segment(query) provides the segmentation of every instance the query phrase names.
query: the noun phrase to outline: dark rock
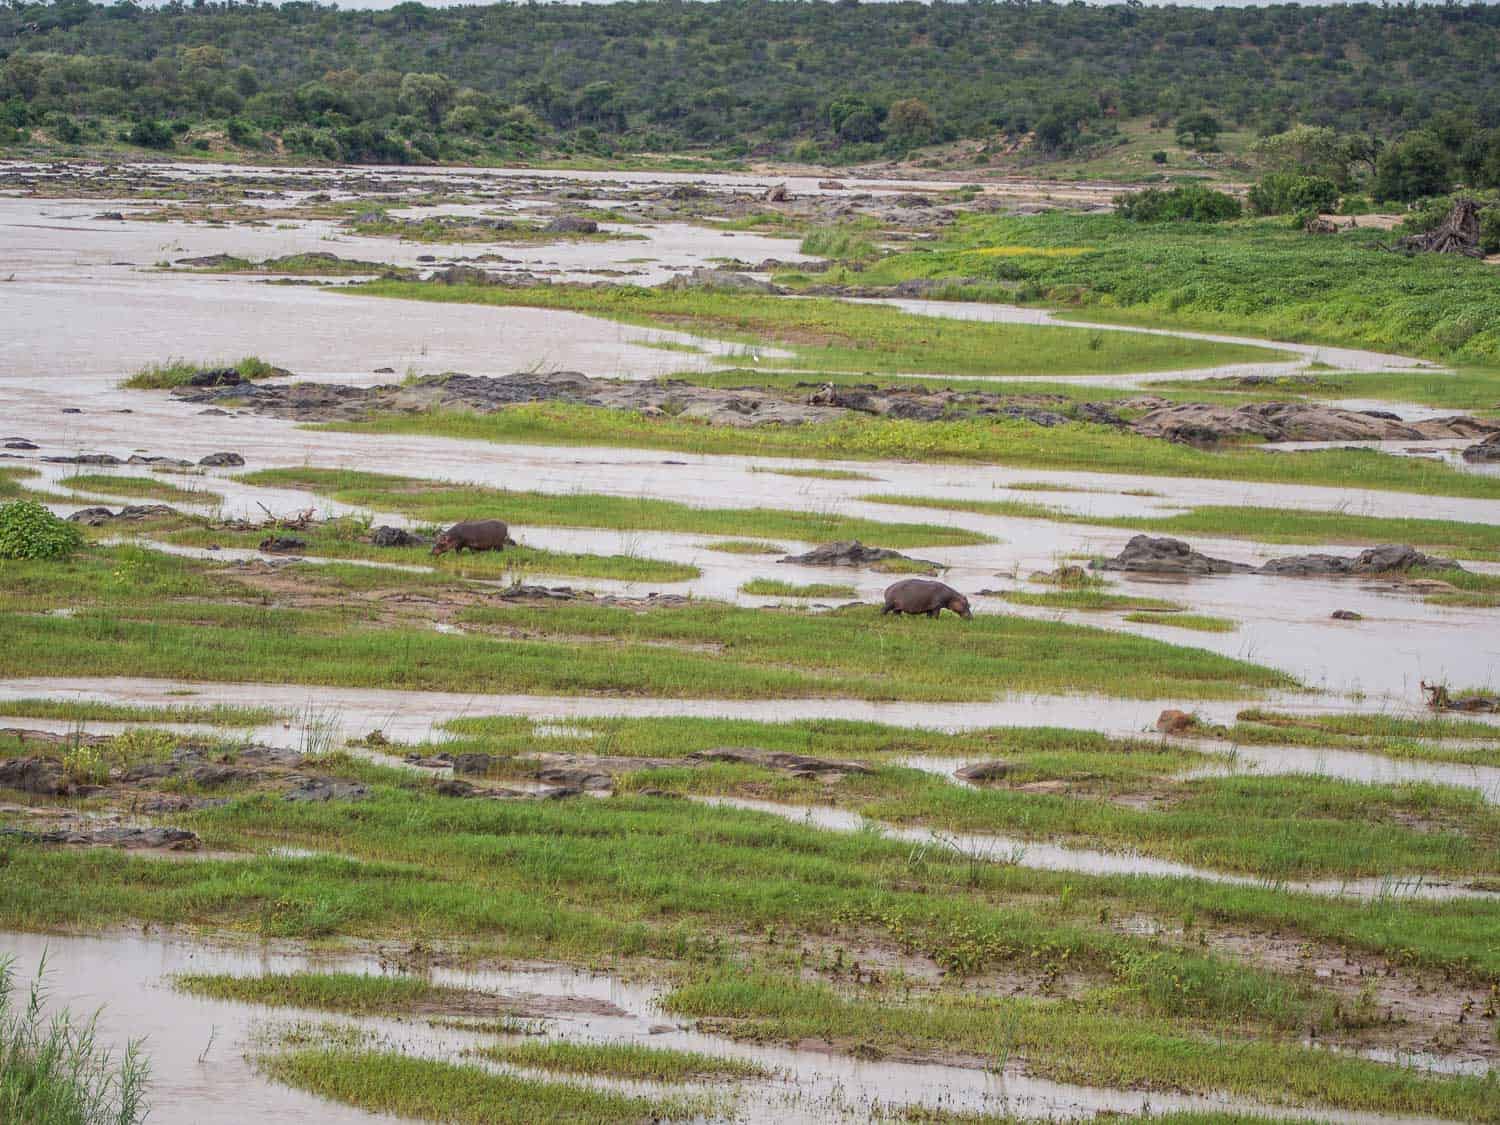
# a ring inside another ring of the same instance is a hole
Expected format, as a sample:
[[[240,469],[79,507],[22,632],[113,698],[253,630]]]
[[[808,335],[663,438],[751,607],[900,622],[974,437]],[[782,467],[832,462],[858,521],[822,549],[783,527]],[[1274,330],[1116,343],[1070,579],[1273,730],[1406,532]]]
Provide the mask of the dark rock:
[[[245,465],[245,460],[242,455],[234,452],[215,452],[200,459],[198,465],[206,467],[236,467]]]
[[[934,569],[941,569],[940,564],[924,560],[914,559],[889,549],[866,547],[857,540],[835,542],[821,545],[802,555],[782,557],[778,562],[800,565],[834,567],[867,567],[884,561],[895,560],[910,563],[919,563]]]
[[[0,833],[22,838],[34,843],[150,849],[183,850],[195,850],[199,845],[199,838],[195,833],[182,829],[159,827],[95,827],[80,825],[36,831],[10,828],[0,829]]]
[[[434,786],[434,791],[441,796],[460,798],[467,798],[475,796],[479,791],[475,786],[461,780],[449,778],[438,780]]]
[[[1185,542],[1173,538],[1138,535],[1132,538],[1117,557],[1094,564],[1098,569],[1129,572],[1200,575],[1250,572],[1253,568],[1246,565],[1208,557],[1194,550]]]
[[[546,225],[545,230],[552,233],[585,234],[597,233],[599,229],[598,223],[593,220],[574,215],[558,215]]]
[[[1462,455],[1464,460],[1475,463],[1485,463],[1500,462],[1500,433],[1497,433],[1474,445],[1470,446],[1463,450]]]
[[[15,439],[4,442],[4,448],[15,450],[35,450],[41,448],[36,444],[23,439]]]
[[[1332,620],[1355,621],[1363,620],[1363,616],[1355,611],[1343,610],[1334,610],[1330,616]]]
[[[269,536],[261,541],[258,546],[259,551],[270,553],[291,552],[305,550],[308,544],[305,540],[292,536]]]
[[[199,370],[188,379],[188,386],[201,388],[227,386],[238,386],[246,381],[237,369],[230,367]]]
[[[64,414],[82,414],[83,412],[80,408],[72,407],[61,408],[60,412]]]
[[[1101,403],[1093,402],[1082,402],[1077,405],[1076,412],[1078,420],[1091,423],[1119,427],[1126,425],[1124,418],[1109,407]]]
[[[113,511],[106,507],[90,507],[73,512],[67,517],[68,521],[83,523],[89,526],[99,526],[115,518]]]
[[[423,254],[417,256],[416,260],[421,263],[435,263],[437,260],[437,256],[430,254]]]
[[[38,757],[9,758],[0,760],[0,787],[46,796],[64,796],[72,792],[73,787],[65,775],[60,760]]]
[[[95,216],[95,220],[108,221],[124,221],[124,217],[122,213],[118,211],[106,211]]]
[[[283,800],[298,802],[324,802],[332,800],[363,800],[369,795],[367,786],[360,783],[348,782],[325,777],[310,777],[302,779],[295,787],[284,794]]]
[[[488,774],[495,764],[496,759],[492,755],[481,753],[461,753],[452,756],[451,764],[455,774],[480,775]]]
[[[188,776],[192,782],[203,787],[214,787],[248,781],[256,775],[251,771],[218,764],[206,764],[193,769]]]
[[[150,505],[130,505],[121,509],[115,518],[123,520],[136,520],[159,517],[174,517],[180,514],[172,507],[162,504],[152,504]]]
[[[385,548],[414,547],[424,545],[427,541],[423,537],[415,535],[403,529],[384,525],[372,531],[370,539],[372,545]]]
[[[107,466],[117,466],[123,464],[122,460],[110,454],[83,454],[74,456],[52,456],[41,458],[45,462],[50,463]]]
[[[199,416],[232,416],[230,412],[217,408],[209,408],[199,412]]]
[[[1011,773],[1013,768],[1009,763],[997,760],[973,763],[962,767],[954,771],[954,776],[962,780],[978,782],[983,781],[993,781],[1003,779]]]
[[[767,202],[787,202],[790,198],[786,183],[782,183],[769,188],[764,194],[763,199]]]

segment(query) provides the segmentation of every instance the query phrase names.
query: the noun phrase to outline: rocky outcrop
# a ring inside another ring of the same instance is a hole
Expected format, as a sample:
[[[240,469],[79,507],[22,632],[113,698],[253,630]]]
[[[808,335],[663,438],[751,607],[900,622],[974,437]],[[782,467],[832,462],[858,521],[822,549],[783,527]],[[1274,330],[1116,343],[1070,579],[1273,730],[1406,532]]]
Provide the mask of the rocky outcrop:
[[[199,460],[198,465],[205,467],[237,467],[245,465],[245,460],[243,456],[235,452],[223,451],[210,454]]]
[[[363,800],[369,796],[368,788],[364,784],[319,776],[314,776],[299,780],[298,784],[283,795],[283,799],[290,802],[325,802],[333,800]]]
[[[1471,437],[1500,432],[1500,427],[1462,415],[1411,422],[1402,421],[1398,415],[1383,411],[1351,411],[1308,401],[1249,403],[1234,407],[1204,403],[1176,403],[1153,409],[1131,422],[1128,428],[1141,435],[1198,445],[1252,438],[1273,442],[1305,441],[1430,440]]]
[[[1118,556],[1093,564],[1097,569],[1128,572],[1193,575],[1247,573],[1255,569],[1247,565],[1209,557],[1194,550],[1184,541],[1167,537],[1151,537],[1143,534],[1134,536]]]
[[[73,786],[63,769],[61,762],[53,758],[35,756],[0,759],[0,787],[44,796],[66,796],[72,792]]]
[[[833,542],[821,545],[802,555],[786,556],[777,561],[782,563],[811,566],[834,567],[869,567],[892,561],[920,566],[933,570],[943,569],[940,564],[926,560],[911,558],[893,550],[875,547],[867,547],[857,540]]]
[[[270,553],[278,553],[302,551],[306,549],[308,545],[306,541],[294,536],[269,536],[259,542],[258,549],[263,552]]]
[[[1408,545],[1389,544],[1368,549],[1353,558],[1320,554],[1314,554],[1273,559],[1260,568],[1260,573],[1289,576],[1375,576],[1407,573],[1415,569],[1463,569],[1454,560],[1429,556]]]
[[[1306,577],[1381,576],[1404,574],[1421,569],[1463,569],[1453,560],[1427,555],[1408,545],[1387,544],[1367,549],[1352,557],[1316,553],[1272,559],[1259,568],[1203,555],[1182,540],[1138,535],[1131,539],[1123,551],[1115,558],[1091,564],[1098,569],[1144,573],[1199,575],[1238,573],[1258,573],[1276,576]]]
[[[181,514],[175,509],[166,504],[124,506],[117,514],[107,507],[89,507],[74,512],[67,517],[69,521],[83,523],[89,526],[101,526],[106,523],[117,520],[131,521],[162,517],[176,517]]]

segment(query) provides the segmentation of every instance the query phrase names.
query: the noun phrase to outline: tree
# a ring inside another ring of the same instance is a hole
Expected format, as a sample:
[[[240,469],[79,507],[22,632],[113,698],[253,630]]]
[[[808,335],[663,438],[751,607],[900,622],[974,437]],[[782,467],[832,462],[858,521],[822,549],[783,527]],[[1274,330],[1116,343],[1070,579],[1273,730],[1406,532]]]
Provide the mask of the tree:
[[[1372,193],[1378,201],[1412,202],[1422,197],[1447,193],[1452,185],[1452,170],[1448,153],[1436,136],[1425,132],[1407,133],[1398,143],[1388,146],[1378,159]]]
[[[440,122],[453,98],[453,85],[445,75],[434,73],[408,73],[403,76],[400,87],[399,100],[401,107],[407,112],[417,116],[424,116],[433,124]]]
[[[1212,148],[1218,136],[1222,131],[1221,122],[1207,111],[1190,114],[1178,119],[1175,131],[1179,143],[1200,151]]]
[[[937,130],[937,120],[930,107],[918,98],[906,98],[892,103],[886,115],[885,128],[891,139],[906,147],[915,147],[932,142]]]

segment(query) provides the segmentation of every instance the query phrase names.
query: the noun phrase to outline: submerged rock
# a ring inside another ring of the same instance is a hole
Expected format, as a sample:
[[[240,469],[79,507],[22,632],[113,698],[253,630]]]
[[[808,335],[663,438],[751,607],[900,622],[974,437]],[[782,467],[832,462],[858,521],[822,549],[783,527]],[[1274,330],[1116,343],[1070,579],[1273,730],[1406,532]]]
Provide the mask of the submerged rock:
[[[245,460],[243,456],[235,452],[216,452],[203,457],[197,464],[206,467],[237,467],[245,465]]]
[[[544,228],[547,232],[554,233],[583,234],[591,234],[599,232],[599,224],[594,220],[574,215],[559,215],[550,221]]]
[[[1408,545],[1387,544],[1364,550],[1357,557],[1348,557],[1319,554],[1286,557],[1270,560],[1261,569],[1260,573],[1287,576],[1370,576],[1409,572],[1414,569],[1463,569],[1456,561],[1427,555]]]

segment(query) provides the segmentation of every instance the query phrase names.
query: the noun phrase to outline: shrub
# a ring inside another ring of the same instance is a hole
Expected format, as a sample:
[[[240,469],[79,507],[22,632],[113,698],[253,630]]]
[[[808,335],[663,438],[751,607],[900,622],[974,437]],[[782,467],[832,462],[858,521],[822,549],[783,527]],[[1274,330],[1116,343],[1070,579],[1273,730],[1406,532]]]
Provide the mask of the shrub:
[[[1152,153],[1151,158],[1153,162],[1159,165],[1164,165],[1168,163],[1168,155],[1166,151],[1158,150]]]
[[[126,136],[129,143],[148,148],[171,149],[175,143],[172,129],[163,122],[144,118],[133,125]]]
[[[1303,175],[1287,172],[1274,172],[1267,175],[1249,190],[1248,201],[1252,211],[1258,215],[1275,215],[1307,211],[1319,213],[1332,211],[1338,202],[1339,193],[1334,181],[1326,177]]]
[[[37,501],[19,500],[0,506],[0,559],[41,559],[62,557],[80,548],[84,538],[78,527],[54,515]]]
[[[1129,220],[1141,222],[1191,221],[1212,223],[1237,218],[1241,215],[1241,204],[1230,195],[1198,185],[1188,185],[1169,190],[1150,188],[1143,191],[1116,197],[1114,201],[1120,215]]]

